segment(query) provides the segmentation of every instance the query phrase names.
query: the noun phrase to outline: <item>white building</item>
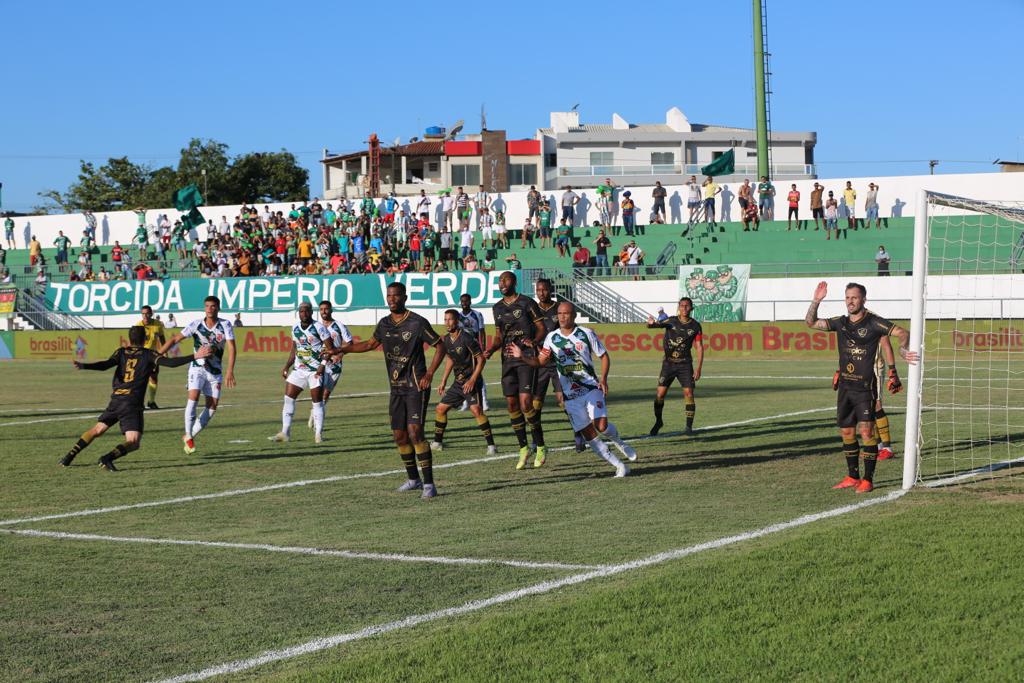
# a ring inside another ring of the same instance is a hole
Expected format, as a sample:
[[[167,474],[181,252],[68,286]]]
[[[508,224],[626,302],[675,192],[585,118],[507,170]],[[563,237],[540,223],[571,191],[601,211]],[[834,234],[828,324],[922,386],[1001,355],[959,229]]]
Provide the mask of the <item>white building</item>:
[[[749,129],[691,123],[680,109],[674,107],[667,112],[665,123],[631,124],[615,113],[610,124],[581,124],[578,112],[551,112],[549,127],[537,129],[536,138],[541,141],[544,158],[544,189],[556,189],[566,186],[595,187],[609,177],[619,185],[652,185],[658,179],[665,185],[683,185],[690,175],[700,175],[700,169],[730,149],[735,149],[736,165],[734,175],[717,178],[721,182],[734,182],[757,177],[757,131]],[[770,137],[772,169],[771,176],[774,181],[815,179],[814,159],[815,132],[773,132]]]

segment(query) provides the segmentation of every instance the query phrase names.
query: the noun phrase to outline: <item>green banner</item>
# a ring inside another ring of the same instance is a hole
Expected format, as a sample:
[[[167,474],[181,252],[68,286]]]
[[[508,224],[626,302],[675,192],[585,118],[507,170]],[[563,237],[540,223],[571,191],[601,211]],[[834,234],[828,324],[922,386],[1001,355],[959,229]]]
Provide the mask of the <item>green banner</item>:
[[[702,322],[741,322],[745,320],[745,308],[747,288],[750,272],[750,264],[724,264],[720,265],[679,266],[679,296],[692,298],[694,306],[693,317]]]
[[[461,294],[470,294],[474,306],[491,305],[501,297],[498,286],[499,272],[460,271],[427,274],[413,273],[399,274],[232,278],[70,283],[50,283],[47,288],[47,301],[55,311],[83,315],[134,312],[145,304],[163,312],[201,311],[205,297],[212,295],[220,298],[222,310],[261,312],[294,311],[303,300],[315,304],[327,299],[340,311],[373,308],[386,308],[386,288],[393,282],[402,282],[407,286],[408,306],[415,308],[444,308],[457,306]]]

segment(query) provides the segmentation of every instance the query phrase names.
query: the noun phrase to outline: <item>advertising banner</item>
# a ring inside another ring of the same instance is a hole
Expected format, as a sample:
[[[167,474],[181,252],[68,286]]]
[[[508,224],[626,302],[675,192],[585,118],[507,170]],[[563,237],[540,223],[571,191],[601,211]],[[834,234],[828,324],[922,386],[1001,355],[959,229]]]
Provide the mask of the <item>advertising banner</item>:
[[[694,306],[693,317],[702,322],[740,322],[745,320],[745,308],[750,270],[750,264],[732,264],[710,265],[703,264],[698,266],[690,265],[679,266],[679,296],[692,298]]]
[[[4,287],[0,286],[0,315],[10,314],[14,312],[17,293],[17,287]]]
[[[270,277],[124,281],[103,283],[89,282],[50,283],[47,288],[47,300],[55,311],[82,315],[136,312],[141,306],[148,305],[161,312],[203,311],[203,299],[211,295],[220,297],[222,310],[261,312],[294,311],[303,300],[316,304],[322,300],[330,300],[337,311],[386,307],[386,288],[393,282],[402,282],[407,286],[408,306],[414,308],[446,308],[458,305],[460,295],[469,294],[475,307],[491,305],[501,297],[498,285],[500,272],[459,271],[435,273],[373,274],[323,276],[288,276]]]

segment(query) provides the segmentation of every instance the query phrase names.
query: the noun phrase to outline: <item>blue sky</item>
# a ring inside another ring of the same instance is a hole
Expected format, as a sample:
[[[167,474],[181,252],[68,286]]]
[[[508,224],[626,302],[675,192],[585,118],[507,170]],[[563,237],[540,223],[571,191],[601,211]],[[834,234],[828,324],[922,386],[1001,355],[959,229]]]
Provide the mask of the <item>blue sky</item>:
[[[548,112],[579,104],[583,122],[608,122],[615,111],[631,122],[661,122],[668,107],[679,106],[692,122],[754,126],[750,1],[635,3],[570,3],[521,1],[517,3],[273,3],[269,2],[77,3],[40,0],[0,6],[5,83],[0,104],[0,170],[4,209],[25,211],[41,202],[36,193],[48,188],[64,189],[76,179],[80,157],[102,164],[107,157],[124,155],[154,165],[172,164],[191,136],[227,142],[232,153],[288,149],[310,170],[312,193],[321,191],[320,150],[353,151],[375,130],[384,141],[421,135],[424,127],[466,119],[468,132],[478,131],[480,104],[486,103],[488,127],[526,138],[548,122]],[[1024,75],[1018,51],[1024,8],[1022,0],[808,3],[768,0],[769,50],[773,55],[772,119],[775,130],[817,130],[816,158],[821,176],[928,173],[926,159],[942,159],[938,172],[993,171],[992,159],[1024,157]]]

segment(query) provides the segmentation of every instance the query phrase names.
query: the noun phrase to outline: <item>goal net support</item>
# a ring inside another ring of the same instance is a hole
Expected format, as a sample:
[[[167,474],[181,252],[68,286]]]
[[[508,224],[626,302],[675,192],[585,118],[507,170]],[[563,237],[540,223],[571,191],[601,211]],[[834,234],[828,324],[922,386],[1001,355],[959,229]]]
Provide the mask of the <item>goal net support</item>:
[[[1024,251],[1024,203],[980,200],[922,191],[918,194],[915,220],[910,348],[921,353],[921,361],[909,369],[903,487],[945,485],[1018,474],[1024,469]]]

